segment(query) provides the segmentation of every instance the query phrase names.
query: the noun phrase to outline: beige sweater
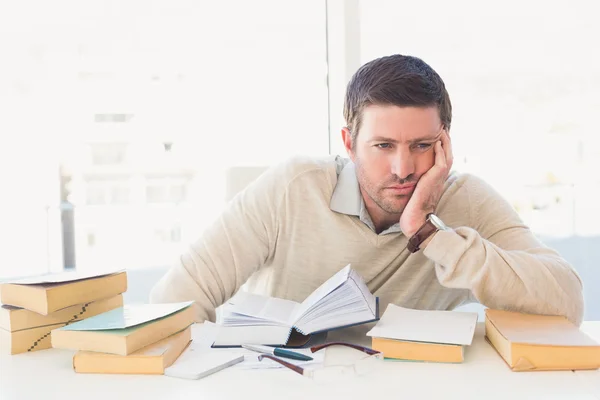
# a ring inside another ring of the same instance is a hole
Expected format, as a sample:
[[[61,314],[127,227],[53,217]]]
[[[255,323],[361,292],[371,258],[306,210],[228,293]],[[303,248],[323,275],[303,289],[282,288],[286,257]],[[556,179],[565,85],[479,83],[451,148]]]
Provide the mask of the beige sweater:
[[[413,254],[406,250],[407,238],[400,232],[378,235],[357,217],[333,211],[329,205],[337,182],[339,169],[334,156],[323,159],[296,158],[269,170],[235,197],[226,209],[157,284],[151,292],[151,302],[196,300],[199,312],[199,321],[215,318],[215,309],[235,294],[243,284],[251,291],[301,302],[321,284],[348,263],[361,274],[371,291],[380,298],[380,313],[389,303],[416,309],[452,309],[465,303],[477,301],[488,307],[542,314],[562,314],[578,325],[583,317],[582,283],[573,268],[553,250],[542,245],[524,224],[510,205],[486,183],[471,175],[450,175],[436,212],[453,231],[439,231],[424,250]]]

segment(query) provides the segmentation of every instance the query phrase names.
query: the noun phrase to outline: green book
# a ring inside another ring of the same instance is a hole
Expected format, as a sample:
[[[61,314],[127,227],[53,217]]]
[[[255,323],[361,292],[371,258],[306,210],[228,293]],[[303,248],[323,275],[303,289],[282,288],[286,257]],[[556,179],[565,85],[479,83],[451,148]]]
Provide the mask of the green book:
[[[183,330],[194,323],[195,316],[192,302],[177,303],[127,305],[54,330],[51,335],[52,347],[83,351],[92,351],[122,355],[128,355],[142,348]]]

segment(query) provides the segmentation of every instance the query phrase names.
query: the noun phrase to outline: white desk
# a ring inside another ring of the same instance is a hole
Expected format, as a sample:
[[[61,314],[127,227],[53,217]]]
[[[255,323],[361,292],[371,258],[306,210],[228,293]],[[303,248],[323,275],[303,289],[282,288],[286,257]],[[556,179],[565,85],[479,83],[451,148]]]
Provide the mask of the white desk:
[[[597,399],[600,399],[600,370],[595,370],[591,371],[575,371],[575,373],[582,381],[583,386],[589,391],[595,395]],[[582,325],[582,330],[598,342],[600,342],[600,320],[595,322],[587,322]]]
[[[348,382],[319,385],[287,369],[249,370],[230,368],[196,382],[162,376],[122,375],[99,375],[77,374],[72,371],[72,352],[56,349],[12,356],[3,353],[0,357],[0,399],[122,399],[260,399],[291,399],[340,398],[369,400],[384,399],[545,399],[583,399],[600,400],[600,371],[520,372],[512,372],[483,337],[483,326],[480,322],[472,347],[467,349],[465,362],[461,364],[441,364],[385,361],[380,371]],[[582,327],[600,341],[600,322],[586,322]],[[353,340],[367,344],[364,337],[332,336],[327,339]]]

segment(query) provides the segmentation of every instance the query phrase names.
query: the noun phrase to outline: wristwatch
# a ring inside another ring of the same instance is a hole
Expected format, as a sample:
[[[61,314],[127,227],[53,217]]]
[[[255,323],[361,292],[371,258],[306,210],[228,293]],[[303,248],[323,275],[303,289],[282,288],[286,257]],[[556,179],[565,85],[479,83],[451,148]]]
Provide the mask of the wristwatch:
[[[415,253],[420,249],[420,245],[428,238],[435,233],[440,230],[448,230],[448,227],[443,223],[439,217],[432,213],[427,215],[426,221],[408,241],[407,248],[411,253]]]

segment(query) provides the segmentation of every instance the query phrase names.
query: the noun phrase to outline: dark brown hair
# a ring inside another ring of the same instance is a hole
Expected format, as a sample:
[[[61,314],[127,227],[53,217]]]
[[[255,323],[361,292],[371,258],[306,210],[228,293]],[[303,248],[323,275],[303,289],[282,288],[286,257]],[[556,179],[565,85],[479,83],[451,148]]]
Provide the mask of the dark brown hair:
[[[442,79],[428,64],[416,57],[400,55],[392,55],[373,60],[360,67],[348,84],[344,104],[344,116],[354,144],[361,124],[362,112],[367,105],[388,105],[422,107],[437,106],[443,126],[446,130],[450,130],[452,114],[452,108],[449,96]]]

